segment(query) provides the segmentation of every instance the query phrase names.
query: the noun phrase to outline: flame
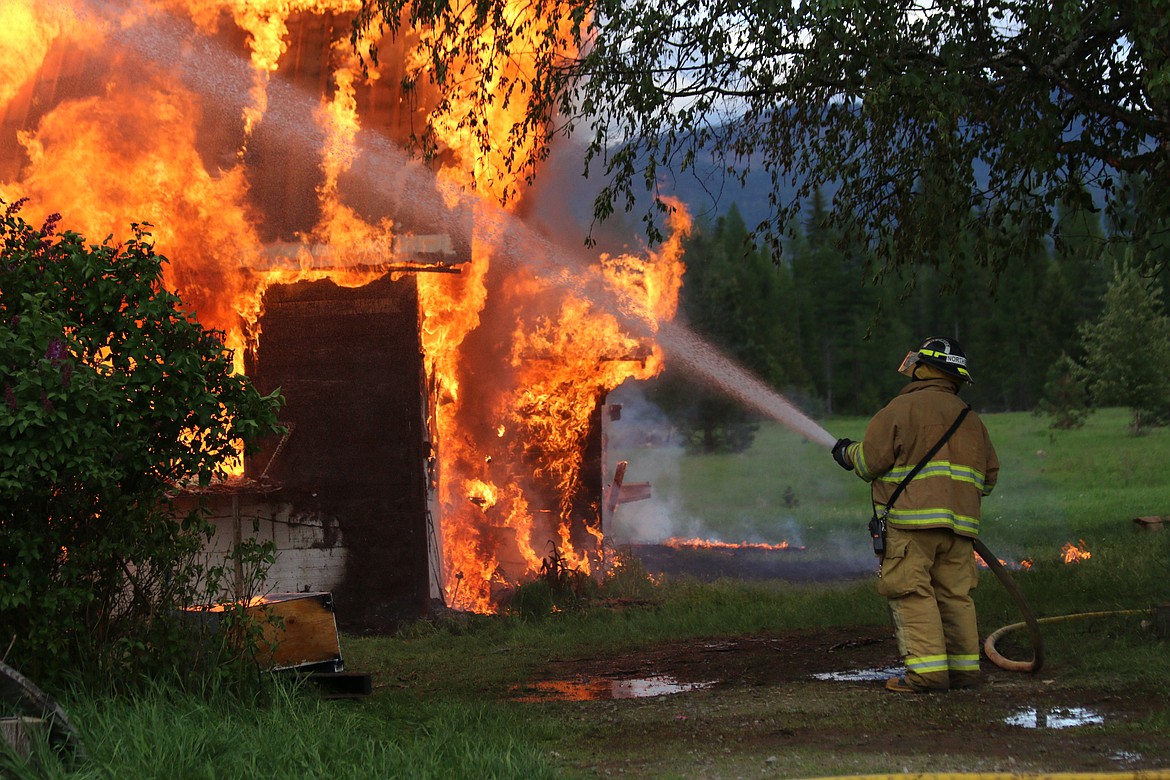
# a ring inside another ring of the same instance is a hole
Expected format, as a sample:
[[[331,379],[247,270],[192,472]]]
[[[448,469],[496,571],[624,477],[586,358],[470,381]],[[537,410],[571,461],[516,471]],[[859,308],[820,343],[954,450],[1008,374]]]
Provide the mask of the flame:
[[[1022,559],[1018,561],[1014,561],[997,558],[1000,565],[1009,570],[1030,570],[1034,565],[1030,559]],[[978,567],[986,569],[989,567],[979,554],[972,552]]]
[[[776,544],[744,542],[736,543],[730,543],[717,540],[672,537],[661,543],[675,549],[710,549],[733,550],[805,550],[804,546],[793,546],[786,540]]]
[[[31,198],[23,213],[33,222],[60,211],[63,224],[91,238],[127,239],[133,222],[148,222],[155,248],[169,259],[163,282],[205,326],[221,331],[242,372],[245,354],[259,340],[265,293],[272,285],[327,278],[340,285],[361,286],[385,274],[399,230],[393,219],[347,197],[346,178],[360,163],[362,133],[374,87],[393,92],[400,68],[424,61],[428,30],[412,31],[383,76],[350,47],[348,17],[360,9],[361,0],[134,0],[102,6],[114,30],[171,15],[192,25],[192,49],[200,35],[244,47],[252,84],[246,94],[220,103],[185,86],[178,67],[119,47],[107,29],[81,21],[86,4],[4,0],[0,16],[0,127],[21,127],[17,135],[0,139],[0,199]],[[492,246],[504,220],[523,213],[527,185],[524,176],[509,173],[509,160],[522,159],[544,139],[534,130],[516,151],[511,131],[523,117],[523,100],[500,100],[487,108],[486,122],[471,122],[467,94],[438,95],[421,83],[409,106],[426,114],[445,101],[452,110],[431,116],[439,146],[434,163],[446,194],[475,191],[484,204],[474,215],[470,251],[458,274],[421,273],[416,276],[435,468],[433,486],[439,506],[445,597],[451,607],[494,612],[498,594],[538,572],[549,554],[584,572],[597,572],[601,548],[600,507],[584,482],[586,448],[597,427],[599,401],[626,378],[651,378],[662,369],[663,354],[651,340],[659,322],[674,317],[683,273],[682,242],[690,219],[677,203],[669,222],[670,238],[654,251],[599,257],[587,268],[566,261],[555,273],[498,262]],[[271,193],[252,159],[262,150],[272,82],[297,76],[291,25],[311,18],[328,45],[328,85],[311,119],[323,140],[316,158],[275,160],[298,173],[289,182],[310,181],[305,192]],[[480,59],[466,64],[466,81],[506,89],[531,64],[522,57],[495,62],[486,41]],[[536,34],[535,6],[515,0],[506,13],[515,30]],[[312,216],[299,225],[278,211],[290,202],[310,204]],[[38,83],[59,80],[46,102]],[[376,127],[399,142],[401,129]],[[381,41],[359,41],[362,55]]]
[[[1071,542],[1065,543],[1062,548],[1061,555],[1061,559],[1065,564],[1077,563],[1091,558],[1091,553],[1086,547],[1086,542],[1082,538],[1075,547]]]
[[[238,608],[251,609],[255,607],[271,603],[276,603],[277,599],[271,598],[266,595],[257,595],[233,601],[220,602],[206,605],[195,605],[187,607],[185,611],[196,612],[205,612],[218,613]]]
[[[9,103],[24,84],[33,78],[56,38],[76,21],[65,7],[52,3],[46,3],[35,0],[6,0],[0,7],[0,106]]]
[[[650,262],[639,256],[625,254],[612,257],[604,254],[601,258],[606,281],[617,293],[623,307],[655,329],[658,322],[673,319],[676,313],[685,267],[681,262],[673,262],[668,258],[681,258],[683,251],[682,242],[691,229],[691,218],[681,201],[667,196],[664,200],[669,210],[667,227],[670,232],[666,241]]]
[[[495,486],[477,479],[468,480],[467,486],[469,493],[469,500],[478,505],[486,511],[495,505],[498,501],[499,490]]]

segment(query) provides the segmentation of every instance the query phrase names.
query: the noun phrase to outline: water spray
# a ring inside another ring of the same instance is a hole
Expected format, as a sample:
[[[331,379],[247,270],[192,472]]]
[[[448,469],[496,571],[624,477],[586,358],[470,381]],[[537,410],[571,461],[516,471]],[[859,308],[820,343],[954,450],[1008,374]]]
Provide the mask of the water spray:
[[[777,421],[814,443],[831,450],[837,439],[773,389],[738,365],[692,331],[674,322],[659,323],[657,335],[659,341],[677,361],[685,366],[694,374],[703,378],[733,398]]]

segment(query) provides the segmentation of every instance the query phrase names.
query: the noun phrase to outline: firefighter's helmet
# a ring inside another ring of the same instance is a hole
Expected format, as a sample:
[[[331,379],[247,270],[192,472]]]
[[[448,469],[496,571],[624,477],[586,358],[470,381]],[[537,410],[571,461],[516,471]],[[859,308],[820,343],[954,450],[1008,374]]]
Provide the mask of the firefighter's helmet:
[[[967,358],[961,346],[956,340],[939,337],[932,337],[925,340],[917,350],[909,352],[899,368],[899,373],[913,378],[914,366],[919,363],[932,366],[968,384],[974,384],[967,367]]]

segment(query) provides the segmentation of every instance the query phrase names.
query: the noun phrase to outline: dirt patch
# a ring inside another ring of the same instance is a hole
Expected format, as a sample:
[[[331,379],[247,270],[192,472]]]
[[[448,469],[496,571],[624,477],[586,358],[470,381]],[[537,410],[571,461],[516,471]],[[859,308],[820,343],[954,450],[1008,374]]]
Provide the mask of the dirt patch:
[[[1170,767],[1170,734],[1166,734],[1166,702],[1152,691],[1112,692],[1081,687],[1056,667],[1036,676],[1000,670],[983,659],[984,683],[974,690],[922,695],[889,693],[883,689],[886,670],[900,668],[890,629],[866,626],[672,642],[610,657],[591,656],[551,661],[538,679],[515,694],[578,721],[583,739],[558,748],[586,773],[692,777],[809,776],[825,774],[826,765],[836,774],[979,771],[1119,771]],[[646,696],[566,696],[540,684],[549,682],[604,691],[607,684],[634,680],[670,681],[678,692],[649,691]]]

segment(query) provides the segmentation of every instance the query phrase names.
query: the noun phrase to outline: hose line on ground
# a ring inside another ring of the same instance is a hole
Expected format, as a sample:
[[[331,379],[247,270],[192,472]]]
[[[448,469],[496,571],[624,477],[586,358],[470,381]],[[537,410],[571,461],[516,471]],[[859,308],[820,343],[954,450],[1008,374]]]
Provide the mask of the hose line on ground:
[[[1026,623],[1020,622],[1005,626],[997,630],[987,637],[984,644],[984,650],[989,659],[1001,668],[1017,671],[1039,671],[1039,667],[1033,668],[1026,668],[1027,662],[1014,661],[1003,657],[995,648],[995,642],[1008,632],[1024,627]],[[1108,617],[1109,616],[1150,613],[1150,609],[1129,609],[1127,610],[1101,611],[1070,614],[1036,619],[1036,623],[1051,623],[1074,619]]]
[[[985,545],[980,539],[974,538],[974,549],[1012,597],[1024,618],[1024,622],[1000,629],[986,639],[984,645],[984,650],[989,659],[997,666],[1005,670],[1038,673],[1043,666],[1044,656],[1043,640],[1039,628],[1039,622],[1014,580],[999,560]],[[1007,631],[1022,626],[1027,626],[1032,646],[1033,656],[1031,661],[1017,661],[1005,658],[995,650],[994,642]]]
[[[1026,774],[1015,772],[957,772],[912,774],[852,775],[817,778],[813,780],[905,780],[908,776],[916,780],[1020,780],[1024,778],[1031,780],[1170,780],[1170,770],[1152,770],[1077,772],[1042,772]]]
[[[1039,624],[1075,619],[1147,613],[1150,609],[1137,609],[1078,613],[1037,619],[1029,605],[1013,579],[996,556],[979,539],[974,540],[974,549],[1012,597],[1023,616],[1025,621],[1004,626],[990,634],[984,641],[984,652],[992,663],[1005,670],[1038,673],[1043,666],[1044,650]],[[1033,655],[1032,661],[1018,661],[1006,658],[996,650],[995,644],[1004,634],[1027,626],[1032,645]]]

